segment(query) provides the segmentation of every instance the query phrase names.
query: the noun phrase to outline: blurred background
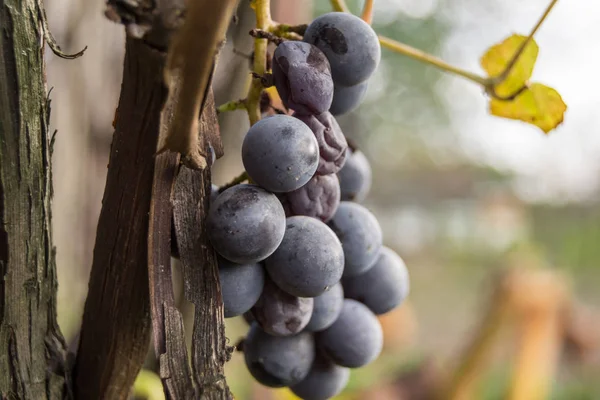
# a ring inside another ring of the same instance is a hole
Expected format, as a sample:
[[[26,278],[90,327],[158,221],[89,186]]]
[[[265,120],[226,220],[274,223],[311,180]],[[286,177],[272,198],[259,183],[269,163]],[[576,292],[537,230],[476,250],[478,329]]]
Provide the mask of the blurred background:
[[[509,267],[535,272],[510,287],[529,299],[539,291],[544,315],[560,314],[555,343],[543,352],[551,387],[550,399],[600,399],[600,364],[597,350],[600,316],[600,101],[596,91],[600,86],[600,54],[595,50],[600,31],[600,5],[586,0],[560,0],[535,38],[540,48],[533,79],[558,89],[568,106],[564,123],[546,137],[534,126],[489,116],[486,99],[479,86],[383,49],[382,63],[370,83],[366,99],[356,111],[338,119],[346,135],[354,140],[371,161],[374,179],[366,204],[382,224],[386,244],[404,257],[411,275],[411,297],[402,307],[383,318],[387,349],[377,362],[354,373],[343,399],[420,399],[419,391],[455,371],[489,322],[499,282],[515,282],[499,272]],[[104,186],[114,115],[119,96],[124,48],[124,30],[103,17],[104,2],[46,0],[51,29],[64,50],[74,52],[87,45],[85,56],[69,62],[47,54],[48,86],[53,87],[51,125],[58,130],[54,155],[54,230],[59,278],[59,322],[68,341],[77,334],[85,299],[96,227]],[[377,32],[428,52],[465,69],[480,72],[479,57],[492,45],[514,33],[527,34],[547,5],[547,0],[376,0],[373,26]],[[532,337],[524,301],[518,300],[513,317],[505,320],[485,362],[478,363],[479,374],[472,390],[476,399],[504,399],[514,386],[527,346],[548,342],[547,328]],[[255,17],[244,0],[238,10],[239,23],[231,27],[214,84],[217,104],[244,97],[249,83],[248,68],[252,42],[247,34]],[[221,185],[242,171],[239,148],[249,122],[242,110],[220,116],[226,154],[214,167],[214,182]],[[273,18],[281,23],[305,23],[331,9],[328,0],[272,0]],[[252,382],[238,353],[226,369],[236,399],[294,398],[286,391],[267,391]],[[233,345],[245,332],[244,321],[227,320],[227,331]],[[353,12],[360,13],[362,1],[347,1]]]

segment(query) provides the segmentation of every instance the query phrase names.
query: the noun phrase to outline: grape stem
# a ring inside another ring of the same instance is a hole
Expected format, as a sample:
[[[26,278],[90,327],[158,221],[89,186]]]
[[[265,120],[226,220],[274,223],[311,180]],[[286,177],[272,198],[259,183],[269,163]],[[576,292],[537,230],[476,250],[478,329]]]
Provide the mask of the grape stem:
[[[245,110],[246,108],[246,103],[244,99],[239,99],[241,100],[236,100],[227,102],[217,107],[217,112],[220,113],[228,112],[238,110]]]
[[[480,85],[484,88],[486,93],[494,99],[508,101],[512,100],[528,88],[526,84],[507,96],[498,95],[496,90],[497,86],[504,82],[507,78],[525,49],[541,26],[558,0],[552,0],[526,39],[512,57],[502,72],[498,75],[494,77],[484,77],[452,65],[432,55],[415,48],[408,45],[380,35],[379,38],[380,43],[383,47],[416,60],[433,66],[443,71],[460,76],[464,78]],[[350,12],[344,0],[329,0],[334,11],[345,12]],[[366,0],[362,17],[366,22],[369,12],[372,14],[372,1]]]
[[[220,187],[219,188],[218,192],[221,193],[229,188],[239,184],[246,181],[249,181],[249,176],[245,170],[244,172],[243,172],[239,175],[226,184]]]
[[[261,116],[260,105],[260,100],[263,87],[261,81],[257,79],[253,79],[246,99],[246,109],[248,114],[250,125],[253,125],[260,120]],[[266,31],[268,31],[273,24],[270,13],[270,0],[252,0],[250,4],[255,11],[256,17],[256,29]],[[266,73],[267,47],[268,43],[268,39],[254,38],[254,52],[253,73],[262,76]]]
[[[361,17],[364,21],[370,25],[371,25],[373,17],[373,10],[374,0],[366,0],[363,9],[361,16]]]

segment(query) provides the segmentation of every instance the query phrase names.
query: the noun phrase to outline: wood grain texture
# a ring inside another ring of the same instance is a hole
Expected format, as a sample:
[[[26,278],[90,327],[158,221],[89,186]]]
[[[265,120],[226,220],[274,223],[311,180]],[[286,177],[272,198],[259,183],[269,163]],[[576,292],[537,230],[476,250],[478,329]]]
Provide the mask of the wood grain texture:
[[[51,147],[48,129],[49,105],[47,99],[43,51],[44,41],[41,18],[41,4],[32,0],[0,0],[0,117],[0,395],[1,399],[59,399],[70,395],[65,361],[66,345],[56,322],[56,297],[57,285],[54,249],[52,244],[50,202],[52,193],[50,164]]]

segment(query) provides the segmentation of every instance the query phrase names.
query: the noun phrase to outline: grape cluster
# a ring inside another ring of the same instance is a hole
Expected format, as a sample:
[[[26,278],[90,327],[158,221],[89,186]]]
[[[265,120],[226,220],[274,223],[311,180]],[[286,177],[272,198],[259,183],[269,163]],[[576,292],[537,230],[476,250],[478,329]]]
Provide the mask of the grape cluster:
[[[209,237],[218,255],[225,317],[244,316],[251,326],[242,346],[246,364],[256,381],[271,387],[290,387],[295,394],[305,399],[327,399],[339,393],[347,384],[350,369],[367,365],[377,358],[383,347],[382,328],[377,317],[400,305],[410,290],[406,267],[398,255],[383,245],[382,231],[374,215],[359,203],[367,196],[371,183],[371,166],[361,151],[350,147],[334,116],[348,112],[359,104],[366,90],[367,80],[375,70],[381,56],[377,36],[368,24],[351,14],[329,13],[314,20],[308,27],[303,41],[284,41],[275,48],[272,65],[274,83],[285,106],[295,112],[291,115],[280,114],[264,118],[250,128],[242,143],[242,161],[252,184],[237,184],[212,197],[207,223]]]

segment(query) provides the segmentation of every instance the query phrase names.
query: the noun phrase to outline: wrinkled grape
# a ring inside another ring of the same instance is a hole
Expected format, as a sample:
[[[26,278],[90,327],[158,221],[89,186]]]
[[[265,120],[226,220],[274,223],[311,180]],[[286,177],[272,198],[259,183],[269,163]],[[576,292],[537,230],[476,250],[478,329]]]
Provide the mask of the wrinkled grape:
[[[308,324],[305,329],[308,331],[315,332],[323,330],[329,327],[338,317],[341,312],[344,300],[344,291],[342,287],[342,284],[338,283],[322,294],[314,298],[314,306],[312,315]]]
[[[299,333],[308,323],[312,315],[314,300],[311,298],[302,298],[291,295],[283,291],[277,286],[267,277],[262,294],[252,309],[252,314],[263,330],[269,334],[276,336],[289,336]]]
[[[324,175],[336,173],[343,167],[346,157],[347,141],[336,120],[328,111],[318,115],[303,115],[296,113],[293,116],[304,122],[313,132],[317,140],[319,148],[319,158],[317,174]]]
[[[251,326],[243,345],[245,362],[250,372],[257,381],[266,386],[278,388],[293,385],[303,380],[309,372],[315,357],[315,347],[313,335],[307,332],[302,332],[297,335],[281,337],[272,336],[263,331],[255,321]]]
[[[344,267],[344,276],[354,276],[365,272],[375,264],[382,244],[382,232],[379,223],[373,214],[363,206],[352,202],[342,201],[339,206],[334,216],[328,223],[331,228],[336,234],[342,243],[344,251],[345,266]]]
[[[287,192],[298,189],[309,181],[316,171],[319,161],[319,153],[318,144],[310,129],[303,123],[297,119],[286,115],[275,115],[261,120],[252,126],[245,136],[242,146],[242,160],[249,177],[258,185],[272,192]]]
[[[358,17],[349,13],[337,12],[331,12],[318,17],[308,26],[303,40],[314,45],[323,51],[330,63],[334,84],[346,86],[353,86],[365,81],[371,76],[378,66],[381,56],[381,51],[378,38],[371,26]]]
[[[287,216],[303,215],[317,218],[326,223],[334,214],[340,202],[340,186],[338,178],[334,173],[327,175],[314,175],[306,185],[294,191],[283,194],[279,196]]]
[[[328,226],[322,222],[314,218],[302,216],[287,217],[285,235],[279,247],[265,262],[268,274],[281,289],[295,296],[302,297],[316,297],[323,293],[329,288],[339,282],[343,272],[344,264],[343,250],[339,240]]]
[[[383,333],[382,328],[376,316],[366,306],[359,302],[351,299],[345,299],[339,316],[331,326],[323,331],[316,334],[318,348],[338,365],[350,368],[356,368],[364,366],[375,360],[381,352],[383,345]]]
[[[319,114],[329,109],[332,102],[334,89],[329,62],[323,52],[311,44],[299,41],[285,41],[276,47],[273,57],[273,73],[275,85],[282,101],[287,108],[294,109],[297,113],[312,114]]]
[[[218,196],[209,211],[207,222],[207,231],[212,244],[216,251],[225,258],[231,261],[242,264],[255,263],[264,259],[274,252],[281,242],[285,229],[285,213],[281,204],[276,196],[255,185],[240,184],[226,190]]]

